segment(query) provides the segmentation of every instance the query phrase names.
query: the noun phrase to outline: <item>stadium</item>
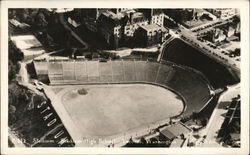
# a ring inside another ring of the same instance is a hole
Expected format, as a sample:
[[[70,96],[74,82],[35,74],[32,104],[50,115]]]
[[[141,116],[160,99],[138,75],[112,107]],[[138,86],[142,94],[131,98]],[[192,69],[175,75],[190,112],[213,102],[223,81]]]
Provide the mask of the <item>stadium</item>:
[[[50,85],[44,89],[45,93],[54,105],[56,110],[70,134],[73,140],[80,139],[95,139],[108,140],[116,141],[127,140],[131,137],[137,137],[147,133],[151,129],[155,128],[168,122],[172,118],[181,118],[189,116],[194,112],[198,112],[204,108],[213,97],[213,89],[206,77],[200,72],[191,68],[182,66],[167,62],[161,62],[129,60],[120,60],[103,62],[95,61],[71,60],[57,61],[59,60],[51,60],[49,61],[33,61],[34,66],[37,76],[40,81],[49,81]],[[63,107],[62,111],[57,110]],[[80,144],[82,145],[87,146],[87,144]]]

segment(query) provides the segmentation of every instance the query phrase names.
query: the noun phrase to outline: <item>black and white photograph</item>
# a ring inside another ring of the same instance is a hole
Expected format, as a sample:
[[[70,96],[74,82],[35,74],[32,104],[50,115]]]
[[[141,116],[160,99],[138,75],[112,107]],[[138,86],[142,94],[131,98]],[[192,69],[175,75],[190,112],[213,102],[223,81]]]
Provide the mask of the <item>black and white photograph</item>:
[[[249,86],[249,77],[242,84],[242,74],[248,76],[249,68],[242,69],[242,61],[249,60],[242,52],[248,52],[242,43],[243,37],[242,30],[246,21],[242,21],[242,7],[193,7],[187,3],[186,7],[170,7],[162,5],[155,7],[144,7],[137,4],[135,7],[88,7],[84,6],[70,7],[66,5],[62,7],[49,6],[43,7],[7,7],[7,18],[4,22],[7,30],[5,40],[7,51],[3,51],[7,57],[1,59],[5,59],[7,81],[1,81],[5,86],[6,95],[1,94],[1,98],[6,98],[5,102],[1,102],[1,106],[5,104],[7,139],[3,139],[9,148],[16,149],[23,148],[54,148],[58,149],[69,148],[75,149],[94,148],[103,148],[113,150],[110,148],[143,148],[148,149],[152,148],[171,149],[194,149],[198,148],[229,149],[235,150],[245,148],[245,144],[249,144],[248,133],[242,134],[243,122],[249,123],[249,115],[242,115],[242,109],[249,109],[249,102],[242,92],[242,85]],[[249,130],[249,125],[245,124],[244,128]]]

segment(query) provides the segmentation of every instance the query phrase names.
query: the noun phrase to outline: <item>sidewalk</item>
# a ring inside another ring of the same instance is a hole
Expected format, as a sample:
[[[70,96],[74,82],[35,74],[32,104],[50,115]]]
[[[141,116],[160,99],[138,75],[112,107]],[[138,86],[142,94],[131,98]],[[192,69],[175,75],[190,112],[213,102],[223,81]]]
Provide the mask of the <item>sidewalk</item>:
[[[221,126],[224,121],[225,117],[224,116],[227,112],[228,111],[225,107],[229,106],[232,100],[232,98],[237,97],[238,94],[240,94],[240,84],[238,84],[231,87],[229,87],[227,91],[220,96],[218,103],[207,125],[204,131],[203,135],[206,135],[206,138],[203,144],[201,144],[201,146],[210,147],[222,147],[219,143],[217,139],[217,135],[219,130],[220,130]]]

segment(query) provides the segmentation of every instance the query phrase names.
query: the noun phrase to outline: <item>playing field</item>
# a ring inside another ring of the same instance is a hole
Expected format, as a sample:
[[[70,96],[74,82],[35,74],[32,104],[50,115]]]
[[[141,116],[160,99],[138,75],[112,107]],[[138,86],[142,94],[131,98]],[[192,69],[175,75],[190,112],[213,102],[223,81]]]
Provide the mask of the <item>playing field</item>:
[[[53,89],[61,101],[76,127],[78,128],[83,138],[103,138],[112,136],[149,126],[150,124],[158,122],[180,114],[183,109],[183,102],[179,96],[171,91],[161,87],[147,84],[115,84],[113,85],[89,85],[57,86],[53,86]],[[82,95],[78,94],[78,90],[83,88],[86,90],[88,94]]]

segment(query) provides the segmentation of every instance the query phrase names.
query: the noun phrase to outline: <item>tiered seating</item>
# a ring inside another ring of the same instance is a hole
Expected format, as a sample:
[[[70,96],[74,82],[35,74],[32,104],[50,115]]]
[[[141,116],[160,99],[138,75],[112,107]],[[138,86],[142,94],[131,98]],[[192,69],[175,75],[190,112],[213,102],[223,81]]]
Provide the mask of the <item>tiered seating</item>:
[[[135,63],[132,61],[123,61],[124,71],[124,77],[126,82],[132,82],[136,81],[135,68]]]
[[[123,82],[124,80],[124,70],[123,61],[112,61],[113,78],[113,82]]]
[[[48,74],[50,82],[54,84],[55,82],[55,84],[58,83],[62,83],[63,81],[63,70],[62,63],[60,62],[50,62],[48,65]]]
[[[87,67],[86,62],[82,61],[76,61],[75,64],[75,75],[76,81],[78,81],[80,83],[87,83],[88,81]]]
[[[167,64],[163,64],[154,62],[138,61],[110,61],[106,62],[90,61],[65,61],[63,62],[36,62],[35,66],[37,74],[46,74],[46,69],[48,70],[48,74],[51,84],[69,84],[104,83],[118,83],[141,82],[149,82],[162,85],[170,88],[181,95],[186,102],[187,107],[183,115],[188,115],[195,111],[199,111],[205,104],[210,98],[210,90],[206,81],[201,75],[187,68],[183,68]]]
[[[75,62],[62,62],[63,76],[64,82],[76,81],[74,80],[76,80],[75,75]]]
[[[156,83],[158,83],[162,85],[166,84],[167,80],[167,78],[170,72],[173,68],[170,66],[164,65],[160,65],[159,71],[157,76]]]
[[[136,81],[137,81],[141,82],[146,81],[146,73],[145,69],[146,63],[145,61],[135,61],[135,69]]]
[[[43,81],[48,81],[48,63],[41,62],[37,61],[39,62],[33,62],[36,73],[38,80]]]
[[[171,79],[170,80],[168,86],[170,87],[181,94],[185,99],[186,100],[187,108],[184,114],[187,115],[191,114],[194,111],[198,111],[204,106],[204,102],[206,102],[210,97],[210,91],[206,83],[201,79],[200,75],[197,74],[191,71],[175,67],[175,73]]]
[[[109,61],[107,62],[103,62],[99,63],[100,80],[100,82],[103,82],[108,83],[113,81],[112,78],[112,71],[113,73],[112,69],[111,65],[112,65],[111,63],[113,62]]]
[[[36,71],[36,74],[39,75],[45,75],[46,74],[47,76],[48,72],[48,63],[40,62],[38,61],[34,63],[34,67]]]
[[[155,82],[157,73],[158,73],[158,71],[160,64],[158,63],[157,63],[150,62],[146,63],[145,69],[146,73],[146,81],[149,82]]]
[[[99,62],[97,61],[88,61],[87,64],[87,68],[88,82],[98,82],[100,81],[99,68]]]

